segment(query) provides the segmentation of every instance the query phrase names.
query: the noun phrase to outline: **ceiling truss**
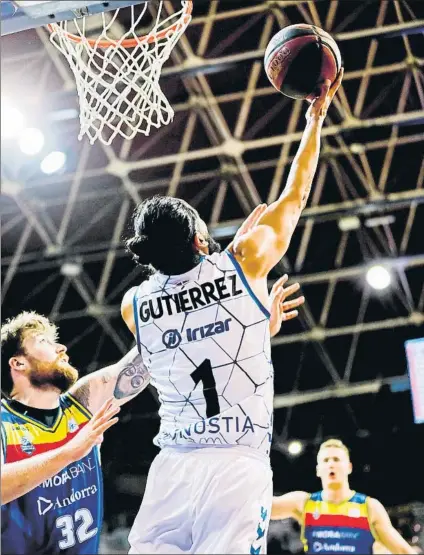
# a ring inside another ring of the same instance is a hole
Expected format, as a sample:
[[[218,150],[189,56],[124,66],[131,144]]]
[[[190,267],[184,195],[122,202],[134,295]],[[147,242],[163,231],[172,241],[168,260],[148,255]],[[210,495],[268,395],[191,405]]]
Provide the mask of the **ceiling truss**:
[[[339,0],[333,0],[317,7],[313,2],[266,2],[240,8],[224,9],[225,2],[211,2],[203,15],[195,16],[188,31],[173,50],[169,64],[163,70],[163,87],[175,96],[175,122],[145,138],[119,142],[111,147],[72,142],[77,152],[74,163],[64,174],[43,177],[2,160],[2,188],[7,202],[2,203],[3,277],[2,301],[11,308],[23,276],[32,276],[38,281],[25,297],[27,303],[46,292],[57,279],[60,283],[50,307],[50,316],[62,324],[73,320],[85,323],[71,341],[73,347],[97,329],[123,354],[132,342],[117,326],[120,300],[125,290],[137,281],[137,269],[127,270],[117,279],[116,272],[127,258],[121,241],[134,204],[153,193],[183,196],[205,216],[215,237],[225,242],[234,234],[244,217],[260,202],[273,202],[282,191],[287,172],[302,135],[304,104],[279,96],[263,79],[262,59],[267,44],[279,26],[297,22],[313,23],[330,31],[347,54],[358,45],[368,46],[361,68],[347,66],[343,86],[329,114],[323,133],[322,155],[310,201],[300,221],[296,246],[279,264],[269,284],[285,271],[301,283],[308,301],[300,315],[300,327],[273,338],[275,352],[292,343],[310,343],[328,375],[327,396],[339,396],[371,392],[383,382],[376,380],[355,386],[355,355],[361,334],[424,324],[424,255],[412,245],[417,236],[418,219],[424,200],[424,162],[415,160],[424,133],[424,50],[416,45],[424,30],[424,19],[411,15],[411,5],[403,1],[377,3],[374,26],[361,26],[360,15],[367,7],[356,1],[348,11]],[[61,133],[76,137],[75,85],[64,58],[50,45],[45,29],[36,30],[36,46],[26,57],[21,53],[9,53],[3,59],[7,86],[13,87],[23,77],[19,62],[29,58],[37,71],[38,86],[25,96],[26,106],[44,105],[46,119]],[[393,269],[399,284],[395,295],[401,307],[397,316],[366,319],[372,296],[365,286],[358,293],[357,310],[346,323],[335,325],[330,322],[338,284],[358,281],[375,258]],[[314,266],[313,252],[320,232],[331,227],[335,238],[324,269]],[[293,388],[277,394],[276,407],[289,406],[320,397],[316,390],[300,395]],[[350,338],[344,364],[336,363],[326,341],[343,336]],[[397,59],[376,64],[379,52],[396,41]],[[406,183],[399,171],[399,159],[413,151]],[[81,264],[82,272],[77,276],[61,275],[65,261]],[[372,218],[390,215],[403,224],[399,227],[383,219],[381,224],[372,225]],[[322,302],[319,311],[308,295],[318,285]],[[357,227],[343,231],[341,220],[357,216]],[[67,299],[71,292],[78,295],[82,306],[75,309]],[[221,87],[225,75],[246,84]],[[360,257],[351,261],[350,243],[359,244]],[[215,40],[223,25],[232,29],[220,43]],[[251,46],[240,50],[237,45],[248,33]],[[411,285],[410,271],[421,272]],[[172,4],[165,2],[166,11],[171,12]],[[326,194],[331,182],[332,195]],[[97,265],[93,276],[90,265]]]

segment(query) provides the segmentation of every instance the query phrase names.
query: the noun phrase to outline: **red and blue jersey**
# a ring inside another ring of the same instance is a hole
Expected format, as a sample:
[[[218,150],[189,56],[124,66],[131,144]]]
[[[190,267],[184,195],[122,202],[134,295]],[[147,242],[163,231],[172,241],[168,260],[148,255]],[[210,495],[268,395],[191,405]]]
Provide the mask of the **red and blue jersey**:
[[[372,547],[377,538],[373,531],[368,512],[367,495],[356,493],[349,499],[338,504],[324,501],[322,491],[310,495],[305,505],[303,517],[301,537],[306,553],[318,553],[322,555],[347,554],[359,554],[364,555],[373,553]]]
[[[24,495],[2,506],[1,521],[1,550],[3,554],[23,554],[80,555],[97,553],[103,513],[103,488],[98,446],[82,459],[69,465],[55,475]],[[56,420],[49,426],[16,411],[6,399],[1,401],[1,424],[3,459],[5,464],[14,463],[62,446],[72,439],[90,420],[91,414],[68,393],[60,397],[60,405]]]

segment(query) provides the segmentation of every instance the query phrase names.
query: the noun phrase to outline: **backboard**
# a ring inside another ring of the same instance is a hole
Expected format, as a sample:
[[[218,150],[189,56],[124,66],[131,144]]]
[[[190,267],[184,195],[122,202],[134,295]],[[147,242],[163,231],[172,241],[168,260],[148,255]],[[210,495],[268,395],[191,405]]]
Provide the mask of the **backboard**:
[[[424,423],[424,338],[417,339],[406,341],[405,346],[408,364],[408,369],[411,386],[411,391],[415,423]]]
[[[140,4],[145,0],[115,0],[106,2],[101,0],[3,0],[0,2],[1,16],[1,36],[21,31],[46,25],[58,21],[72,20],[83,16],[96,14],[101,12],[114,10],[135,4]]]

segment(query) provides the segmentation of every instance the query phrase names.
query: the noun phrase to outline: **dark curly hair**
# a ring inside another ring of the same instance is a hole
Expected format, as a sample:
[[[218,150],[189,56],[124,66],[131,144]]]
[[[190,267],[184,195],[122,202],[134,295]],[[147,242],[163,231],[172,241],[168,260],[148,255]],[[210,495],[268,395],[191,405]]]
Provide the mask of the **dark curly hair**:
[[[187,272],[199,263],[201,259],[201,254],[195,251],[193,241],[198,230],[199,216],[196,210],[183,200],[165,196],[156,196],[142,202],[135,210],[133,216],[133,236],[126,240],[126,248],[131,253],[136,263],[143,267],[145,278],[156,270],[166,275],[177,275]],[[217,244],[212,239],[213,246]]]

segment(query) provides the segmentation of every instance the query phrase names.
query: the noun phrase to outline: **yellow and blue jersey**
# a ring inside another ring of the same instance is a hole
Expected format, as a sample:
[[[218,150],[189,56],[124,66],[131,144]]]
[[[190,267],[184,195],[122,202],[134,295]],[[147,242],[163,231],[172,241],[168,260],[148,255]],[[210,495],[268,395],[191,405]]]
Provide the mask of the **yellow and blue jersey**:
[[[3,554],[23,554],[80,555],[97,553],[103,513],[103,488],[99,454],[99,450],[96,445],[88,455],[76,462],[70,464],[58,473],[26,494],[2,506],[1,521],[1,550]],[[17,462],[62,446],[71,440],[90,420],[91,414],[68,393],[60,397],[60,405],[56,421],[49,427],[30,417],[17,412],[6,399],[1,401],[1,426],[3,458],[5,464]]]
[[[331,503],[323,500],[323,491],[312,494],[305,504],[302,523],[301,537],[306,553],[319,553],[323,555],[339,553],[352,553],[365,555],[373,553],[372,547],[377,538],[373,530],[370,519],[366,495],[355,492],[351,498],[339,504]]]

